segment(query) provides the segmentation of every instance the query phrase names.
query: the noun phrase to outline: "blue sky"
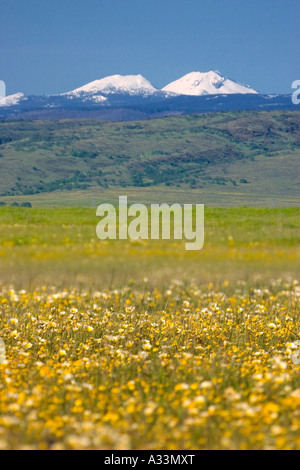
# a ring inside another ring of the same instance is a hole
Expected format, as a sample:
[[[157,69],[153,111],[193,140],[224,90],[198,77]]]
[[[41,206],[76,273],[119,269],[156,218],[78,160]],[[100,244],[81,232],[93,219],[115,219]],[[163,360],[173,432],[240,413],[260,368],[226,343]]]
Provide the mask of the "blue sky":
[[[61,93],[75,88],[96,79],[115,74],[142,74],[159,88],[189,72],[218,70],[228,77],[247,84],[264,93],[291,93],[291,83],[300,77],[299,45],[300,41],[300,0],[118,0],[0,0],[0,78],[6,82],[8,95],[20,91],[30,94]]]

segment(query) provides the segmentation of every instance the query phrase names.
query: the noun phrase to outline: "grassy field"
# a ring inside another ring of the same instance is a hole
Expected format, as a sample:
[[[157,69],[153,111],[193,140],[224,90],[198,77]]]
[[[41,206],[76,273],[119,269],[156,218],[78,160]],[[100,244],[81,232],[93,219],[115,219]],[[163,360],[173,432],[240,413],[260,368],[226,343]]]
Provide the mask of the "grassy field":
[[[99,241],[96,236],[97,216],[94,208],[32,208],[0,208],[0,402],[0,449],[300,449],[300,366],[297,362],[300,312],[300,209],[205,208],[205,244],[200,252],[185,252],[184,241]]]
[[[209,208],[205,208],[205,244],[202,250],[194,252],[185,251],[185,241],[151,240],[115,240],[99,241],[96,235],[96,226],[99,220],[96,216],[96,209],[89,208],[39,209],[11,208],[0,208],[1,225],[0,230],[1,280],[6,283],[10,282],[21,287],[31,282],[33,286],[46,282],[68,287],[80,282],[81,277],[86,285],[101,287],[121,286],[131,278],[137,282],[145,276],[158,285],[163,281],[168,283],[171,276],[185,278],[190,282],[192,277],[201,282],[210,282],[218,279],[223,280],[249,279],[258,273],[267,276],[266,283],[271,276],[291,275],[295,276],[299,275],[297,260],[300,238],[300,209]]]
[[[40,193],[28,196],[28,195],[11,196],[1,197],[0,204],[2,202],[9,206],[16,204],[21,205],[28,202],[35,208],[56,208],[71,207],[94,208],[98,205],[106,202],[118,205],[119,195],[127,195],[131,202],[143,203],[149,205],[152,203],[166,203],[171,204],[175,202],[182,204],[204,204],[209,207],[229,207],[286,208],[298,208],[300,205],[300,199],[297,191],[292,194],[289,192],[287,184],[280,178],[277,189],[274,183],[272,187],[274,191],[260,193],[253,191],[245,184],[243,189],[233,190],[219,186],[213,189],[207,189],[173,188],[160,186],[153,189],[153,187],[142,188],[136,187],[118,187],[101,189],[97,188],[82,190],[75,190],[71,191],[61,190],[55,191],[48,193]],[[263,185],[263,173],[259,173],[257,178]],[[293,178],[296,178],[298,174],[298,169],[296,168],[293,173]],[[279,195],[280,185],[282,185],[282,191]]]

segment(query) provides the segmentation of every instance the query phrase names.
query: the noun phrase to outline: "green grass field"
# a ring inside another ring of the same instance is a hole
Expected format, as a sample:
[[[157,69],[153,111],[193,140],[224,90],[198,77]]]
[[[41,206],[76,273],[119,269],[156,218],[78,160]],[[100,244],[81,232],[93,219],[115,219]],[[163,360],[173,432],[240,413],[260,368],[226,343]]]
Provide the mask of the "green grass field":
[[[189,252],[184,250],[184,241],[153,240],[135,241],[128,240],[100,241],[95,234],[98,221],[95,208],[34,209],[16,208],[0,208],[0,246],[2,282],[12,282],[19,285],[38,282],[59,283],[63,285],[81,282],[85,285],[109,287],[132,279],[136,282],[147,276],[152,284],[160,283],[163,278],[168,283],[170,278],[178,276],[187,280],[196,279],[200,282],[249,279],[256,275],[267,276],[265,280],[283,275],[298,276],[299,269],[300,209],[259,209],[240,207],[242,208],[205,208],[205,243],[203,249],[198,252]]]
[[[297,362],[300,318],[300,209],[205,208],[205,245],[199,252],[185,252],[184,241],[165,240],[147,241],[113,240],[101,241],[96,238],[96,208],[36,208],[1,207],[0,212],[0,449],[33,450],[88,450],[93,449],[122,450],[151,449],[180,450],[213,449],[236,450],[274,449],[281,450],[300,449],[300,366]]]

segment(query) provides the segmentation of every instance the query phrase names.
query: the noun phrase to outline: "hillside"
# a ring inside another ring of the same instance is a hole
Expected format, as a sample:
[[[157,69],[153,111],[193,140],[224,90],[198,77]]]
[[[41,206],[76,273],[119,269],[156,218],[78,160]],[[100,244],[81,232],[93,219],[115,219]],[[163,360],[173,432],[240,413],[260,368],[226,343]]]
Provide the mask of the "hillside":
[[[67,191],[65,201],[71,195],[70,191],[92,191],[96,194],[121,187],[123,192],[135,188],[154,194],[157,190],[193,191],[201,195],[216,194],[216,201],[223,204],[227,194],[236,197],[243,195],[247,204],[247,195],[251,198],[270,198],[286,201],[286,205],[299,205],[300,141],[300,111],[237,111],[224,113],[192,115],[133,122],[110,122],[95,120],[23,121],[0,121],[0,202],[7,202],[24,196],[29,201],[37,195],[59,191]]]

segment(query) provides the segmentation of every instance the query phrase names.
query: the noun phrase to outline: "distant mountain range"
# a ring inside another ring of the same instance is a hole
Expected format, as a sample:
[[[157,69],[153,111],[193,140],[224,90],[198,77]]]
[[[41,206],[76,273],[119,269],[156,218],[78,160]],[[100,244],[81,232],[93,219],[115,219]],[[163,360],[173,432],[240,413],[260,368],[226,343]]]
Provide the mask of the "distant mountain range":
[[[296,109],[291,100],[291,95],[271,95],[261,94],[247,85],[243,85],[222,75],[216,71],[211,71],[206,73],[192,72],[169,84],[160,90],[152,85],[148,80],[141,75],[115,75],[96,80],[74,90],[62,94],[37,96],[20,93],[8,96],[0,101],[0,119],[54,119],[77,118],[98,118],[118,121],[143,119],[180,114],[251,109]]]

